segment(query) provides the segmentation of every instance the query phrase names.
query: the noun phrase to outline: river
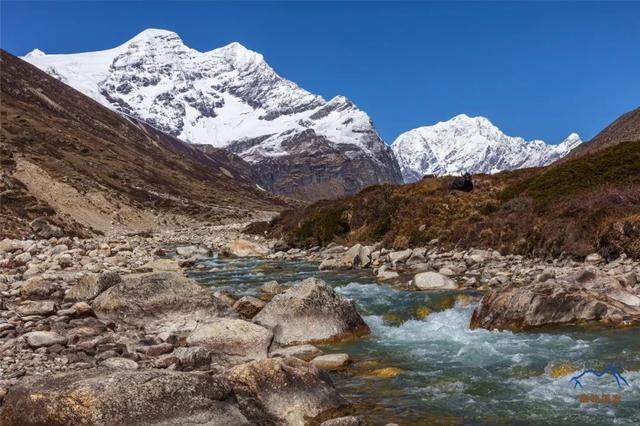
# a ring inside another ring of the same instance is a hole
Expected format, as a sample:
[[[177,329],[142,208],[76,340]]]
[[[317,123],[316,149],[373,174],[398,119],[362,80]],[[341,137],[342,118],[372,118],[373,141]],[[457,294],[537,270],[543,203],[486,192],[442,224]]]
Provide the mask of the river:
[[[319,346],[325,353],[347,352],[355,362],[345,371],[330,373],[341,394],[355,403],[355,413],[366,415],[373,424],[506,424],[640,424],[640,333],[639,328],[617,329],[586,329],[570,328],[521,333],[469,330],[468,323],[479,294],[454,292],[429,293],[408,291],[377,283],[368,271],[318,271],[316,264],[298,261],[278,261],[252,258],[236,259],[212,258],[200,261],[208,269],[191,271],[190,276],[204,285],[226,290],[236,295],[259,295],[258,287],[271,279],[285,283],[313,276],[323,279],[342,295],[355,301],[359,311],[372,330],[369,337],[350,343]],[[601,369],[610,365],[615,366],[625,380],[618,386],[613,376],[586,374],[580,379],[582,389],[570,380],[586,368]],[[572,365],[576,372],[560,375],[562,365]],[[581,403],[580,397],[598,398],[597,402]]]

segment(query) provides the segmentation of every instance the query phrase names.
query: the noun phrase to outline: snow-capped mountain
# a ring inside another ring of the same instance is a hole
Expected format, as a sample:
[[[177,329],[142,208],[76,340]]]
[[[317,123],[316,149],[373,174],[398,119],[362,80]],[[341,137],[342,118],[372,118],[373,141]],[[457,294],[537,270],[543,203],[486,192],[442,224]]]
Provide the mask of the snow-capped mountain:
[[[440,175],[458,175],[466,172],[473,173],[495,173],[501,171],[529,167],[545,166],[562,157],[582,142],[578,134],[572,133],[559,145],[551,145],[539,140],[527,141],[522,138],[507,136],[485,117],[472,117],[462,114],[447,121],[430,126],[420,127],[401,134],[393,143],[392,147],[400,166],[404,181],[408,183],[416,181],[429,174]]]
[[[70,54],[47,54],[37,49],[26,55],[24,59],[108,107],[143,120],[162,130],[189,142],[229,149],[257,167],[267,188],[275,192],[307,199],[329,198],[354,192],[368,185],[386,182],[400,183],[401,175],[391,150],[379,137],[368,115],[343,96],[337,96],[329,101],[310,93],[278,75],[265,61],[263,56],[236,43],[206,52],[200,52],[186,46],[177,34],[169,31],[148,29],[120,46],[104,51]]]

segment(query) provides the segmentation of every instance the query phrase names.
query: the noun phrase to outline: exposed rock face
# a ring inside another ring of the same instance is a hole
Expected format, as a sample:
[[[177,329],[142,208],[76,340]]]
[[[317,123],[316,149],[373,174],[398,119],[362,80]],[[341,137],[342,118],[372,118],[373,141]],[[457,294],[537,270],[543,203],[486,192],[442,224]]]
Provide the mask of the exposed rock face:
[[[0,423],[7,426],[16,425],[117,424],[159,424],[168,425],[191,424],[213,424],[246,425],[250,424],[238,408],[230,386],[224,379],[207,375],[156,370],[134,371],[115,371],[108,369],[101,369],[30,378],[10,389],[4,400],[4,406],[0,416]]]
[[[304,199],[332,198],[345,194],[350,194],[372,184],[401,183],[400,171],[392,151],[379,137],[368,115],[343,96],[337,96],[329,101],[306,91],[276,74],[261,55],[235,43],[207,52],[199,52],[186,46],[177,34],[168,31],[148,29],[115,49],[87,54],[27,56],[23,58],[108,107],[146,121],[155,127],[191,143],[212,145],[229,150],[256,166],[256,175],[263,177],[261,185],[274,192]]]
[[[321,280],[313,278],[308,278],[285,292],[274,297],[254,318],[254,322],[263,325],[272,329],[274,333],[274,340],[281,345],[288,345],[337,340],[364,335],[370,332],[368,327],[358,313],[353,302],[336,294],[334,290]]]
[[[549,325],[569,325],[590,323],[594,322],[613,325],[623,324],[628,325],[640,322],[640,298],[637,290],[623,285],[614,277],[587,268],[570,276],[554,279],[546,275],[541,277],[544,281],[521,285],[512,284],[493,290],[484,297],[479,308],[475,310],[471,320],[471,328],[522,330]]]
[[[263,410],[277,418],[284,419],[287,425],[306,425],[308,421],[321,415],[339,410],[349,405],[336,391],[329,377],[310,364],[295,358],[270,358],[264,360],[256,361],[234,367],[227,375],[237,396],[243,411],[250,412]]]
[[[167,272],[134,275],[124,278],[122,282],[110,288],[98,296],[93,303],[93,308],[98,318],[118,321],[156,331],[189,331],[194,329],[198,323],[205,322],[228,312],[229,308],[217,299],[208,291],[189,279],[179,274]]]
[[[220,318],[206,324],[201,324],[187,337],[187,343],[191,346],[201,346],[213,352],[233,356],[255,359],[267,358],[268,349],[273,337],[272,332],[263,327],[240,319]]]

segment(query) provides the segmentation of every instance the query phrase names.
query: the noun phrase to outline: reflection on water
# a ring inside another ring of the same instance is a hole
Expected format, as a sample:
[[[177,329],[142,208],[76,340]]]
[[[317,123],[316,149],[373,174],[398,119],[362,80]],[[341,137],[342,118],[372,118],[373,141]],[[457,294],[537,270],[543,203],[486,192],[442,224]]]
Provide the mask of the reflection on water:
[[[366,271],[318,271],[314,263],[247,259],[210,259],[203,262],[207,269],[192,272],[191,276],[203,284],[228,291],[237,295],[258,294],[258,286],[273,279],[285,283],[315,276],[323,279],[344,296],[355,300],[359,310],[372,330],[371,336],[356,342],[321,347],[327,352],[348,352],[356,361],[348,371],[332,374],[335,383],[345,397],[358,402],[355,410],[368,415],[375,425],[393,421],[402,424],[544,423],[549,424],[640,424],[640,333],[639,329],[585,330],[565,330],[549,332],[519,333],[470,330],[468,324],[474,305],[454,292],[431,293],[411,292],[377,284]],[[553,378],[548,369],[550,363],[565,361],[579,369],[613,363],[621,368],[630,386],[618,389],[612,377],[584,377],[584,390],[574,389],[570,382],[571,374]],[[620,394],[620,403],[580,404],[579,395],[587,392],[594,394]]]

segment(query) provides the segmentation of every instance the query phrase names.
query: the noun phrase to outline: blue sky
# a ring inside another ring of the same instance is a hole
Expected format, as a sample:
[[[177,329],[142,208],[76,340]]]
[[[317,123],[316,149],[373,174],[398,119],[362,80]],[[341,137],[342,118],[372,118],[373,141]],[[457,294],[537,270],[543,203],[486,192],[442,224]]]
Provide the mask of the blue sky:
[[[162,28],[177,32],[188,46],[205,51],[235,41],[261,53],[279,74],[328,99],[340,93],[348,97],[371,116],[379,132],[388,143],[405,130],[447,119],[459,113],[486,116],[508,134],[558,143],[573,130],[588,140],[619,115],[640,105],[640,3],[461,3],[391,2],[323,3],[176,2],[1,2],[0,46],[19,56],[36,47],[48,53],[66,53],[105,49],[122,43],[146,28]]]

